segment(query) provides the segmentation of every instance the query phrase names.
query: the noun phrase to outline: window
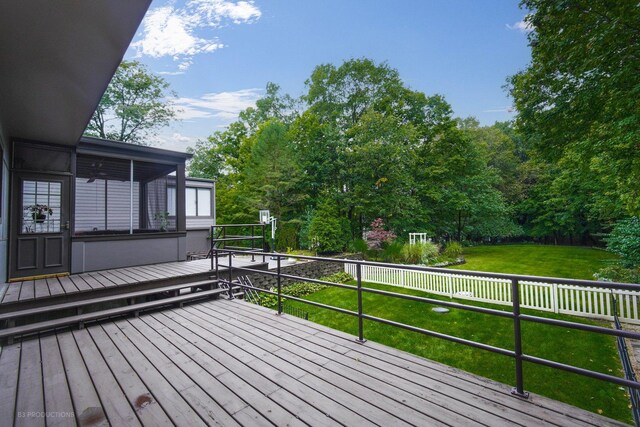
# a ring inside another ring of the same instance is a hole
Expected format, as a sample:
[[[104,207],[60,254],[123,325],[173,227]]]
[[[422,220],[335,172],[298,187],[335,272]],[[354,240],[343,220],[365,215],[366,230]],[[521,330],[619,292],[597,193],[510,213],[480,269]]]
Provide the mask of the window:
[[[169,182],[176,177],[169,176],[176,171],[176,165],[142,162],[96,156],[78,155],[77,160],[75,215],[75,234],[116,234],[176,230],[175,211],[175,193],[171,200],[169,194]],[[173,210],[174,217],[170,218]]]
[[[60,214],[61,206],[61,182],[49,181],[39,181],[25,180],[22,184],[23,209],[22,224],[22,233],[52,233],[61,231],[61,218]]]
[[[185,192],[186,216],[190,216],[211,217],[211,190],[208,188],[203,188],[187,187]]]

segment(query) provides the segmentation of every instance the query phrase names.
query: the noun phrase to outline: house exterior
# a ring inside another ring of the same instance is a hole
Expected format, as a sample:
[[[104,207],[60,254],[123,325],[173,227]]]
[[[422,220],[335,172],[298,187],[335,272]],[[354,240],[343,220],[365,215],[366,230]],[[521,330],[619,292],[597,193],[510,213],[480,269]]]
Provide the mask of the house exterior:
[[[207,246],[208,228],[215,223],[215,182],[185,177],[185,164],[188,154],[85,137],[82,133],[131,41],[151,0],[94,0],[90,2],[31,0],[23,0],[3,9],[0,17],[0,111],[0,281],[87,271],[186,259],[187,252],[203,252]]]

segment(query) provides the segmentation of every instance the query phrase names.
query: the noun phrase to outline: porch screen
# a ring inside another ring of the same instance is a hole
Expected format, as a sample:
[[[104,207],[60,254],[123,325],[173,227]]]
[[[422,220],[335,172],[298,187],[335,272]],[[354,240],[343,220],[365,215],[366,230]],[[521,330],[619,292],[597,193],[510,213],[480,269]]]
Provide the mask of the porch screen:
[[[167,187],[168,175],[176,170],[175,165],[156,164],[128,160],[85,155],[77,155],[75,203],[75,235],[106,234],[128,234],[146,232],[175,230],[175,217],[172,221],[167,214]]]

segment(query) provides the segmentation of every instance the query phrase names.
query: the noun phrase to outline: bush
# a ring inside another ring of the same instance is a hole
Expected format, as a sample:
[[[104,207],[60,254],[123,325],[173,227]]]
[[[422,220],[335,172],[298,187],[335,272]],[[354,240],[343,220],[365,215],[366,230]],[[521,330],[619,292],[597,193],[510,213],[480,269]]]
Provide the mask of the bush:
[[[282,288],[282,293],[294,297],[303,297],[319,291],[328,287],[327,285],[305,282],[281,286]],[[264,293],[260,293],[259,305],[273,309],[277,309],[277,295],[268,294]],[[321,280],[337,283],[346,283],[354,279],[350,274],[343,272],[339,272],[329,276],[321,278]],[[286,298],[282,298],[282,303],[286,302]],[[271,291],[276,291],[276,289],[272,287]]]
[[[421,242],[416,244],[405,244],[402,248],[402,254],[403,262],[410,264],[415,264],[419,263],[422,257],[422,251]]]
[[[439,247],[435,243],[425,242],[424,243],[406,244],[402,247],[402,261],[409,264],[416,264],[420,263],[426,265],[436,261],[439,254]]]
[[[427,265],[433,262],[437,261],[440,249],[438,245],[434,243],[430,242],[426,242],[420,244],[422,251],[421,263]]]
[[[619,266],[610,266],[612,267],[607,267],[600,270],[594,274],[595,279],[598,280],[614,282],[627,283],[640,284],[640,268],[626,268]]]
[[[618,254],[621,258],[621,264],[627,268],[640,267],[640,217],[633,217],[628,219],[618,221],[615,225],[612,231],[605,240],[607,243],[607,249],[614,253]]]
[[[377,218],[370,224],[371,230],[367,232],[365,236],[369,249],[382,249],[384,244],[388,244],[392,242],[397,236],[392,232],[384,229],[384,223],[381,218]]]
[[[386,244],[382,252],[382,257],[384,262],[397,263],[402,261],[403,255],[402,257],[403,245],[396,241]]]
[[[463,246],[458,242],[454,241],[452,241],[447,244],[445,249],[443,252],[443,256],[447,258],[454,259],[454,260],[458,258],[462,255],[463,250]]]
[[[353,252],[362,253],[366,253],[368,249],[368,246],[366,241],[362,239],[357,239],[351,244]]]
[[[315,212],[309,224],[308,239],[310,245],[309,249],[315,250],[319,253],[334,253],[343,251],[347,246],[350,234],[348,221],[340,215],[335,203],[328,199],[323,201]]]

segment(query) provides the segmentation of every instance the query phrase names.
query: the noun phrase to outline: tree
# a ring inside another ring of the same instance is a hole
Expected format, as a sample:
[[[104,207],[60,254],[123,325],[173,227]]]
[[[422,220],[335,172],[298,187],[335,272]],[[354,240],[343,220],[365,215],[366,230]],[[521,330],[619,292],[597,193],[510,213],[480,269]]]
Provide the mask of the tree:
[[[255,141],[252,145],[251,153],[244,172],[246,179],[247,189],[255,200],[255,206],[269,209],[273,215],[281,220],[285,219],[288,213],[300,202],[302,195],[295,191],[300,175],[300,169],[287,134],[286,126],[276,119],[271,119],[261,124],[254,137]]]
[[[169,90],[169,85],[164,79],[149,72],[145,66],[136,61],[123,61],[118,68],[90,121],[85,132],[86,135],[143,145],[152,145],[150,138],[156,135],[158,129],[167,125],[176,117],[176,111],[173,107],[169,98],[176,95]]]
[[[632,215],[640,213],[640,159],[638,155],[640,135],[640,9],[636,1],[580,0],[522,0],[522,6],[531,11],[525,20],[534,28],[529,37],[532,56],[531,66],[510,78],[510,89],[518,112],[517,125],[523,133],[536,136],[533,147],[545,160],[554,163],[568,156],[580,165],[575,171],[583,173],[573,178],[577,180],[588,180],[599,183],[598,197],[607,197],[624,207]]]

